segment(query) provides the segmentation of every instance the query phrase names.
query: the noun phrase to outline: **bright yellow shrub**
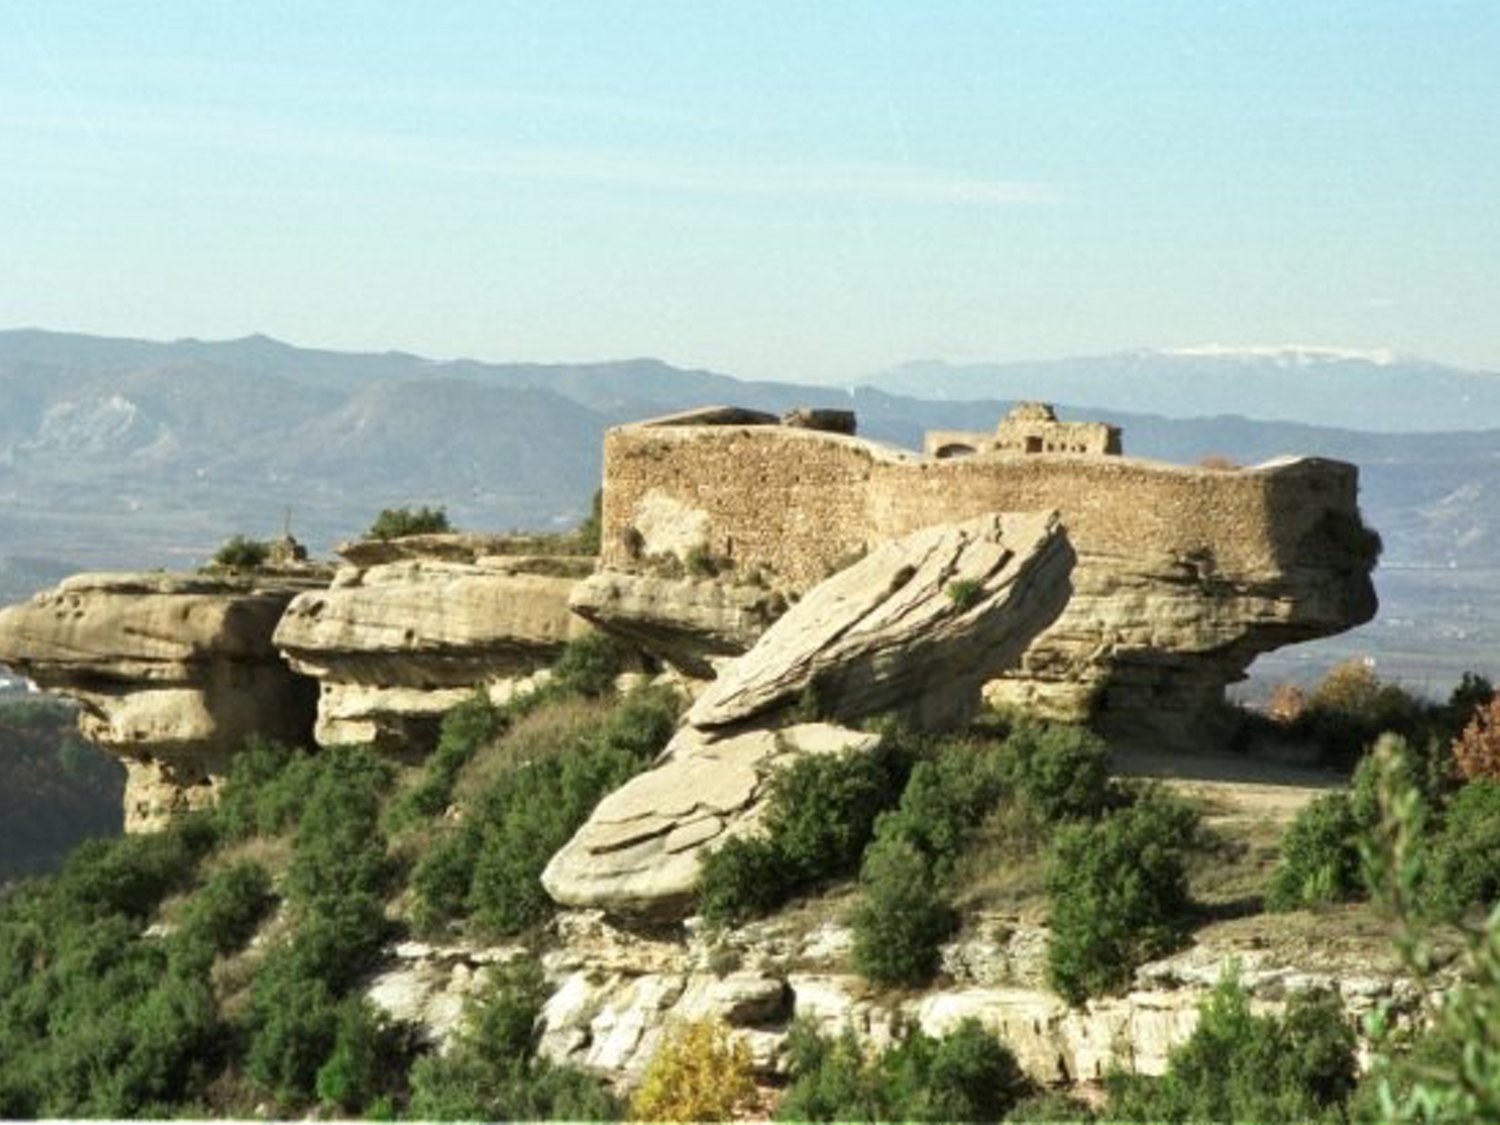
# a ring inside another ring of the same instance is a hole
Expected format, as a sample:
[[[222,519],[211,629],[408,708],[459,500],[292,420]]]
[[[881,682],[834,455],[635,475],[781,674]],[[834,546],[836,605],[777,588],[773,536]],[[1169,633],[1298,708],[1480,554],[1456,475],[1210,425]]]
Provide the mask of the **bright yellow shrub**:
[[[758,1093],[752,1077],[752,1061],[748,1047],[720,1020],[700,1019],[677,1024],[669,1030],[648,1065],[643,1082],[630,1101],[630,1112],[632,1120],[670,1122],[727,1121],[752,1106]]]

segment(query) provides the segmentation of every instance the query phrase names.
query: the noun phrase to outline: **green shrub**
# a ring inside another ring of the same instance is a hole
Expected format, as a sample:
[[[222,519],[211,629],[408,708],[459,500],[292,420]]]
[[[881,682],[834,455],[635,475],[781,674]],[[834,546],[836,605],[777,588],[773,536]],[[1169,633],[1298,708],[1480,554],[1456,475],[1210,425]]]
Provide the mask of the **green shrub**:
[[[446,533],[452,529],[444,507],[429,508],[425,505],[419,508],[404,507],[383,509],[372,524],[367,533],[367,538],[386,540],[421,534]]]
[[[909,747],[898,737],[885,738],[875,750],[801,756],[773,777],[764,820],[764,835],[717,851],[706,858],[698,882],[699,910],[713,924],[733,923],[764,912],[819,882],[853,871],[873,833],[876,817],[894,802],[911,767]]]
[[[540,884],[540,875],[548,860],[576,831],[602,797],[644,767],[664,747],[674,728],[678,701],[672,692],[649,690],[627,695],[600,725],[554,755],[533,761],[503,774],[481,794],[456,831],[431,850],[418,865],[413,877],[418,921],[427,928],[467,910],[482,929],[496,935],[516,934],[550,917],[553,905]]]
[[[358,1114],[382,1100],[389,1100],[402,1091],[406,1072],[410,1064],[410,1045],[401,1030],[391,1024],[362,996],[348,996],[341,1005],[331,1052],[316,1073],[315,1088],[319,1102],[347,1114]]]
[[[187,906],[179,928],[172,938],[173,945],[186,949],[200,944],[214,954],[228,953],[243,947],[274,903],[270,875],[261,865],[252,861],[242,861],[217,873],[194,892]]]
[[[1490,908],[1500,901],[1500,781],[1484,779],[1471,782],[1460,789],[1445,809],[1441,828],[1431,843],[1429,866],[1431,904],[1441,913],[1457,918],[1473,907]]]
[[[933,869],[933,863],[909,841],[897,835],[882,836],[867,851],[860,879],[864,896],[853,917],[855,967],[870,980],[881,985],[921,985],[930,979],[938,967],[940,945],[953,931],[956,917],[944,898],[941,884]]]
[[[549,686],[557,691],[595,698],[610,694],[623,667],[625,652],[618,642],[601,632],[591,632],[569,641],[562,654],[553,666],[553,680]]]
[[[1143,788],[1131,804],[1110,813],[1099,822],[1067,824],[1057,833],[1048,857],[1047,888],[1050,906],[1051,940],[1048,951],[1048,976],[1053,988],[1072,1002],[1127,986],[1135,967],[1178,946],[1185,933],[1189,903],[1184,851],[1197,840],[1197,816],[1190,808],[1156,788]]]
[[[221,544],[212,558],[213,566],[235,570],[253,570],[264,565],[269,557],[271,547],[265,542],[251,539],[241,534],[235,534]]]
[[[1282,840],[1279,861],[1266,894],[1266,906],[1273,911],[1287,911],[1309,906],[1357,900],[1365,895],[1359,847],[1363,828],[1355,816],[1354,803],[1346,793],[1335,792],[1322,795],[1298,813]]]
[[[974,579],[958,579],[947,584],[944,591],[956,607],[961,611],[967,610],[978,604],[983,597],[984,589],[982,581]]]
[[[824,1037],[805,1024],[794,1024],[788,1043],[792,1080],[776,1114],[780,1121],[936,1121],[999,1122],[1030,1090],[1013,1054],[976,1020],[968,1019],[940,1039],[914,1029],[881,1055],[870,1055],[850,1028],[837,1038]]]
[[[1022,803],[1047,826],[1074,819],[1099,817],[1121,799],[1110,783],[1109,752],[1104,743],[1082,727],[1056,724],[1019,723],[1011,732],[1003,744],[1007,780]]]
[[[393,802],[386,816],[387,825],[393,830],[400,830],[424,819],[430,819],[442,813],[450,804],[458,775],[481,747],[501,734],[510,723],[509,709],[497,707],[482,690],[476,690],[470,698],[453,707],[443,716],[437,746],[427,760],[422,779]]]
[[[223,1054],[225,1038],[205,976],[209,957],[177,958],[169,943],[143,937],[143,927],[167,895],[191,885],[199,862],[215,840],[211,824],[204,817],[188,817],[158,834],[92,842],[76,849],[58,875],[25,883],[0,900],[0,1112],[9,1117],[139,1117],[182,1102],[201,1091]]]
[[[305,752],[260,737],[251,737],[232,759],[229,774],[214,814],[219,829],[227,839],[234,840],[257,836],[276,836],[289,829],[299,818],[320,766],[318,760]]]
[[[493,969],[484,992],[467,1006],[464,1024],[446,1054],[420,1057],[411,1070],[410,1116],[423,1120],[606,1120],[618,1117],[618,1106],[597,1080],[569,1068],[555,1066],[535,1054],[535,1030],[545,993],[540,968],[532,961],[521,959]]]
[[[1343,1119],[1342,1109],[1356,1086],[1355,1035],[1336,997],[1326,992],[1294,993],[1281,1016],[1253,1016],[1244,991],[1232,976],[1224,979],[1201,1005],[1199,1022],[1190,1038],[1171,1052],[1167,1073],[1159,1079],[1115,1074],[1109,1080],[1109,1116],[1122,1121],[1180,1122],[1221,1121],[1292,1122]]]

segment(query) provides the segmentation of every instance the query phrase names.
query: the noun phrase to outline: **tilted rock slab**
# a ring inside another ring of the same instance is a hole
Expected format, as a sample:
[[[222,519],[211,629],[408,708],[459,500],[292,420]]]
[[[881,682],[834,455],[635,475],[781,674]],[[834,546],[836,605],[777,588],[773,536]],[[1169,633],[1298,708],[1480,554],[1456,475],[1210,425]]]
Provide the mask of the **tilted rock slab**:
[[[752,730],[713,742],[692,727],[679,730],[656,767],[634,778],[602,800],[583,827],[550,861],[542,876],[543,886],[556,901],[572,906],[601,908],[613,912],[674,919],[690,912],[703,856],[731,837],[749,835],[758,828],[772,774],[796,757],[814,753],[867,752],[879,744],[879,736],[816,723],[795,725],[779,730]]]
[[[329,589],[306,592],[290,604],[273,638],[294,669],[320,682],[315,738],[321,745],[368,744],[384,749],[418,751],[432,742],[440,716],[482,685],[500,700],[557,659],[567,641],[590,627],[567,609],[576,578],[528,571],[543,567],[544,560],[496,556],[470,563],[415,558],[364,568],[342,567]]]
[[[812,589],[766,632],[750,652],[724,670],[691,707],[687,721],[699,728],[723,727],[792,708],[808,694],[822,716],[848,722],[893,710],[920,727],[956,727],[969,719],[979,703],[982,684],[1014,665],[1035,637],[1055,621],[1069,600],[1074,556],[1055,513],[992,513],[961,523],[927,528],[885,545]]]
[[[232,754],[254,733],[304,743],[312,727],[315,693],[312,684],[291,673],[270,641],[285,606],[309,584],[294,578],[206,577],[152,573],[79,574],[27,602],[0,610],[0,659],[46,689],[78,700],[80,734],[103,750],[123,758],[127,767],[126,831],[160,828],[173,813],[210,804]]]
[[[762,587],[707,578],[674,577],[605,569],[578,583],[569,601],[573,611],[607,632],[621,637],[690,676],[709,679],[713,674],[713,660],[745,654],[787,607],[782,596]]]

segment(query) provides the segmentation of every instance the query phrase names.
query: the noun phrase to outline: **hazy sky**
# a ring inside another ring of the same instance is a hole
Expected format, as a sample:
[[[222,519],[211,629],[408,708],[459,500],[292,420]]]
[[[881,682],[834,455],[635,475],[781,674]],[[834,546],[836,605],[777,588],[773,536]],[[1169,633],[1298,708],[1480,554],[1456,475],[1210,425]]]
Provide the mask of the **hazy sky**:
[[[1392,348],[1500,369],[1500,1],[1210,3],[1205,0],[844,3],[319,2],[315,0],[0,0],[0,324],[167,338],[266,333],[306,345],[537,360],[654,356],[747,377],[841,378],[917,357],[968,361],[1102,352],[1141,345],[1292,342]]]

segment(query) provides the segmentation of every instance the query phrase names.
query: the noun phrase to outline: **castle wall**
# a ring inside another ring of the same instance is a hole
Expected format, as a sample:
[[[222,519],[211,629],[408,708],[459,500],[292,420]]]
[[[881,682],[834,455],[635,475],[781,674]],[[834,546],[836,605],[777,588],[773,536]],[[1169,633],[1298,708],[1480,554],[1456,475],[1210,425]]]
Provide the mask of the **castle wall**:
[[[811,585],[872,544],[927,526],[998,510],[1058,509],[1078,553],[1186,560],[1208,573],[1264,573],[1320,563],[1322,524],[1357,521],[1357,473],[1351,465],[1308,459],[1231,472],[1184,467],[1121,457],[1065,456],[930,460],[850,437],[771,426],[671,427],[629,426],[611,430],[605,442],[604,563],[628,568],[635,555],[682,549],[658,529],[691,527],[698,544],[714,556],[733,559],[742,573],[761,566],[796,588]]]

